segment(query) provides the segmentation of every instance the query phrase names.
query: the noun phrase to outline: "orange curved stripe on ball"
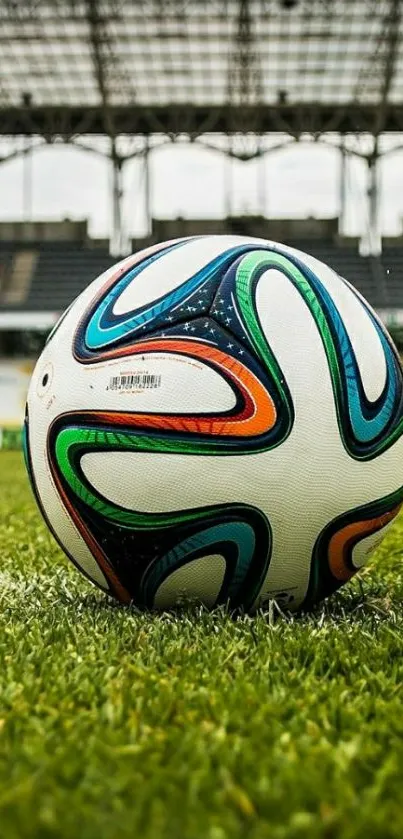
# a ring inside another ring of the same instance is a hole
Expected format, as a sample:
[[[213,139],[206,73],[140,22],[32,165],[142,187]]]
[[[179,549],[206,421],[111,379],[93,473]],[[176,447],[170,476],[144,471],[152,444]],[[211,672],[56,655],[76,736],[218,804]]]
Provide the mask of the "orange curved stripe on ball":
[[[376,532],[381,529],[393,519],[398,513],[402,505],[400,504],[391,510],[379,516],[372,519],[355,522],[347,525],[331,537],[328,551],[330,568],[334,577],[339,580],[345,582],[353,576],[355,571],[348,566],[347,561],[349,550],[362,539]]]
[[[211,363],[214,368],[223,371],[243,396],[245,408],[239,415],[232,417],[211,416],[207,417],[183,415],[171,415],[139,413],[122,414],[124,423],[143,428],[169,429],[191,433],[218,435],[252,437],[268,432],[275,424],[277,416],[275,405],[271,397],[259,380],[249,369],[238,360],[207,344],[194,340],[160,339],[150,339],[132,346],[122,348],[102,354],[102,360],[119,357],[125,355],[135,356],[147,352],[176,352],[198,360],[202,359]],[[99,417],[109,421],[119,422],[118,415],[106,411],[96,412]]]

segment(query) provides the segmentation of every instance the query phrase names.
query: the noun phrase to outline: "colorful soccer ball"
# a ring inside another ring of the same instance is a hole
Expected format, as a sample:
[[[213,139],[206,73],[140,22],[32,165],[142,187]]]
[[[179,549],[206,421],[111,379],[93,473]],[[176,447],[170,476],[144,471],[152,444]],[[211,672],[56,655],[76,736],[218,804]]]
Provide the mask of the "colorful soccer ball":
[[[128,257],[95,280],[72,304],[53,331],[36,366],[29,391],[26,426],[26,456],[37,499],[49,527],[68,556],[97,585],[122,601],[162,610],[181,602],[198,601],[210,607],[220,604],[252,611],[273,599],[290,609],[308,606],[332,593],[361,568],[383,537],[403,502],[403,398],[401,366],[393,345],[373,311],[355,289],[323,263],[303,253],[273,242],[235,236],[207,236],[167,242]]]

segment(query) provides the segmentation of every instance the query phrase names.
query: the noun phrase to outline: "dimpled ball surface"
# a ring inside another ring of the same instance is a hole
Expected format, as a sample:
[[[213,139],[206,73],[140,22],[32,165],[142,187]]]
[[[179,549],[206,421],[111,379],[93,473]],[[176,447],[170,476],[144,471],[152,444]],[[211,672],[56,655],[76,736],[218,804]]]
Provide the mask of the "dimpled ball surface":
[[[34,371],[28,398],[25,434],[26,459],[37,500],[54,535],[67,554],[93,582],[122,601],[160,610],[188,600],[252,611],[273,599],[289,610],[308,606],[332,593],[364,565],[394,519],[402,502],[403,446],[402,373],[396,351],[374,312],[356,290],[326,265],[301,252],[273,242],[236,236],[207,236],[167,242],[128,257],[99,277],[76,299],[54,329]]]

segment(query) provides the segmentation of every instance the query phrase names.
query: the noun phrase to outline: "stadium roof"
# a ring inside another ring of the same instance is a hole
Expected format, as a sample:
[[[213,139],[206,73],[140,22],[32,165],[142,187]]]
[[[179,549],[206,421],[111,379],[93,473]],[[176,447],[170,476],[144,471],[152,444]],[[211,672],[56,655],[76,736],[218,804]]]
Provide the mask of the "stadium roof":
[[[186,134],[193,138],[205,132],[286,132],[298,137],[303,132],[367,132],[377,135],[385,131],[403,131],[403,0],[23,0],[2,0],[0,7],[0,129],[1,135],[36,134],[52,139],[59,135],[65,139],[84,134]]]

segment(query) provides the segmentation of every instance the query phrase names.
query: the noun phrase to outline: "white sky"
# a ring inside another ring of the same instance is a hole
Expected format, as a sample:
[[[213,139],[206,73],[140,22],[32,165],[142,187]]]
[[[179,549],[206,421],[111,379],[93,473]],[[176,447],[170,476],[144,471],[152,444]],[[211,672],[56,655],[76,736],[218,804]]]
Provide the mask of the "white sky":
[[[319,145],[303,146],[271,153],[262,161],[241,162],[233,161],[229,164],[221,154],[192,146],[174,144],[155,150],[151,157],[152,212],[155,217],[219,217],[225,214],[225,182],[230,178],[233,185],[233,213],[261,212],[272,217],[332,216],[338,214],[338,180],[339,156],[336,151]],[[33,219],[88,218],[92,236],[107,236],[110,228],[110,167],[104,159],[66,146],[41,150],[32,156],[32,215]],[[382,233],[394,235],[400,232],[403,213],[403,150],[385,158],[380,167],[382,190],[380,220]],[[18,220],[23,218],[23,163],[21,158],[0,165],[0,220]],[[125,180],[125,220],[129,230],[136,235],[143,235],[145,224],[141,163],[137,160],[127,164]],[[364,196],[365,186],[365,164],[355,158],[349,165],[349,211],[347,217],[346,232],[356,235],[365,231],[366,219]],[[266,185],[264,207],[257,186],[263,179]]]

